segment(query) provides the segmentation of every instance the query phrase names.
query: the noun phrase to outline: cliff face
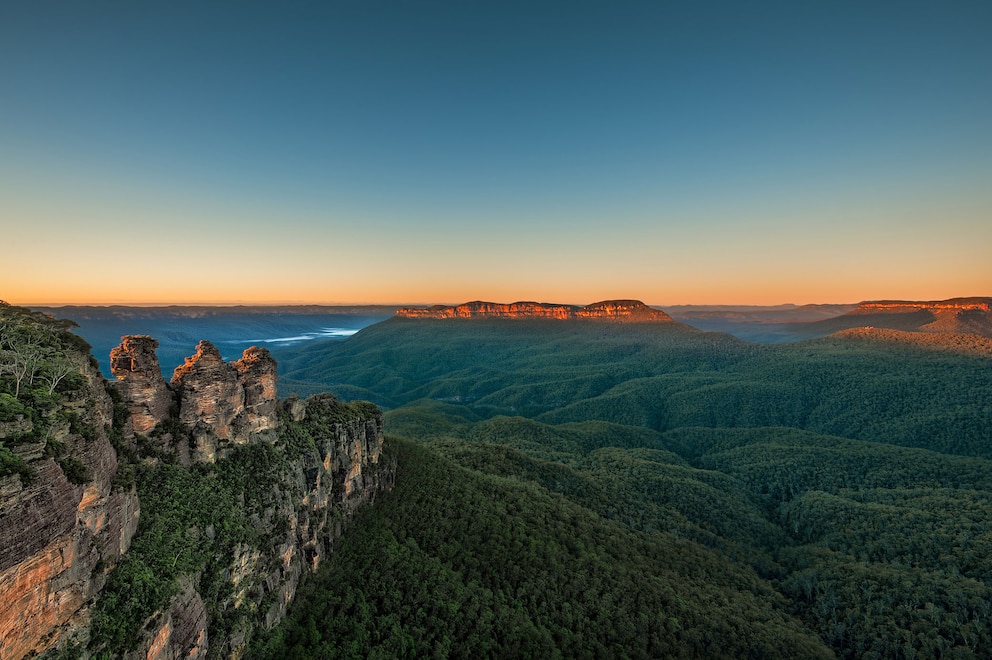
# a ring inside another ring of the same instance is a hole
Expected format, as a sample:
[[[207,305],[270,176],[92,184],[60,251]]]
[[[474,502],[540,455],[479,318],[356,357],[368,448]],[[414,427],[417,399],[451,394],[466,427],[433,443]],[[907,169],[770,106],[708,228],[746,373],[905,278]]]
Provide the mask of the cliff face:
[[[275,429],[277,424],[276,414],[278,407],[277,384],[277,364],[265,348],[251,347],[244,351],[242,358],[233,364],[238,374],[238,379],[244,393],[243,425],[248,436]]]
[[[341,404],[329,395],[279,402],[276,396],[276,364],[264,349],[253,348],[229,365],[207,341],[177,371],[171,387],[162,378],[152,337],[126,336],[112,354],[114,385],[103,380],[85,346],[59,322],[0,303],[0,660],[66,647],[78,653],[138,658],[240,657],[256,632],[282,620],[302,578],[317,568],[356,511],[392,484],[395,465],[383,457],[382,413],[369,403]],[[23,355],[31,358],[31,374],[13,369]]]
[[[854,311],[842,318],[849,317],[860,326],[869,325],[908,331],[943,334],[969,334],[992,338],[992,298],[958,298],[941,301],[869,301],[860,303]]]
[[[187,465],[193,460],[212,462],[229,454],[232,448],[262,436],[272,440],[277,425],[276,363],[265,349],[254,347],[247,349],[240,360],[229,364],[223,360],[218,350],[208,341],[200,341],[194,354],[175,370],[170,386],[164,381],[155,351],[159,342],[147,336],[123,336],[121,345],[111,350],[111,363],[118,390],[129,407],[135,433],[149,434],[168,419],[173,405],[178,408],[178,421],[189,430],[192,438],[178,438],[161,428],[149,440],[159,451],[176,454],[182,464]],[[195,455],[190,456],[190,444]]]
[[[569,305],[529,302],[519,302],[506,304],[476,301],[456,306],[433,306],[425,309],[405,308],[397,311],[397,316],[406,318],[437,319],[466,318],[506,318],[513,319],[542,318],[564,320],[585,319],[621,322],[675,322],[672,318],[663,312],[652,308],[639,301],[633,300],[600,301],[583,307]]]
[[[869,301],[861,302],[851,314],[857,314],[886,312],[901,313],[925,310],[930,311],[973,311],[992,312],[992,298],[958,298],[941,301]]]
[[[383,439],[381,412],[370,404],[342,404],[329,395],[279,402],[276,396],[276,363],[265,349],[251,347],[234,363],[226,363],[212,343],[201,341],[195,353],[176,369],[167,392],[175,398],[174,417],[159,420],[151,435],[158,437],[167,428],[168,441],[152,446],[173,448],[158,458],[186,464],[199,461],[212,467],[194,472],[213,482],[229,483],[231,473],[248,471],[242,484],[224,492],[234,508],[218,522],[244,531],[221,535],[212,524],[186,528],[179,547],[180,558],[185,545],[212,557],[211,563],[180,575],[181,590],[145,624],[130,658],[167,658],[242,655],[257,629],[274,625],[283,618],[303,575],[315,571],[354,512],[392,484],[392,466],[380,464]],[[139,384],[120,388],[129,409],[141,412],[165,382],[152,378],[139,380],[123,369],[118,382]],[[138,347],[139,364],[158,366],[150,338],[125,337],[114,355],[127,367]],[[184,502],[158,498],[146,507],[152,520],[170,519]],[[175,475],[167,464],[155,464],[146,471]],[[217,582],[227,585],[228,596],[217,596]],[[156,549],[141,546],[145,555],[155,555]],[[196,497],[195,488],[180,497]],[[140,557],[153,566],[156,557]],[[140,533],[158,534],[160,530],[147,530]],[[192,454],[182,452],[192,444]],[[222,487],[210,484],[208,491]]]
[[[257,630],[272,627],[283,619],[303,577],[317,570],[350,518],[363,506],[373,501],[379,492],[392,486],[396,466],[382,460],[383,433],[381,413],[370,404],[341,404],[331,395],[319,395],[302,402],[290,399],[281,409],[283,437],[273,443],[254,444],[257,453],[244,455],[252,446],[236,448],[228,458],[214,462],[210,478],[223,480],[223,473],[240,468],[242,460],[256,461],[242,490],[233,492],[242,520],[264,534],[253,540],[241,539],[224,546],[217,530],[196,529],[189,535],[210,544],[211,563],[181,577],[182,590],[146,624],[138,648],[128,656],[134,658],[196,658],[208,653],[215,657],[242,657]],[[226,585],[223,599],[210,595],[218,579]],[[169,517],[160,505],[150,515]],[[204,540],[213,533],[219,536],[214,543]]]
[[[146,434],[167,418],[174,399],[173,394],[163,378],[155,350],[159,343],[153,338],[142,335],[123,336],[121,345],[111,350],[110,357],[112,374],[118,379],[117,387],[128,404],[133,428],[136,433]]]
[[[92,603],[121,554],[128,549],[138,521],[139,505],[132,484],[114,485],[118,475],[117,455],[107,435],[114,427],[113,405],[103,380],[81,348],[51,326],[51,321],[8,306],[0,306],[0,326],[15,330],[7,350],[27,336],[37,339],[31,346],[46,357],[50,375],[62,365],[71,369],[57,385],[37,388],[37,379],[23,384],[16,397],[7,392],[11,380],[0,378],[0,397],[5,397],[0,415],[0,449],[9,450],[8,459],[23,468],[18,472],[0,471],[0,658],[16,658],[87,636]],[[44,367],[36,374],[44,379]]]

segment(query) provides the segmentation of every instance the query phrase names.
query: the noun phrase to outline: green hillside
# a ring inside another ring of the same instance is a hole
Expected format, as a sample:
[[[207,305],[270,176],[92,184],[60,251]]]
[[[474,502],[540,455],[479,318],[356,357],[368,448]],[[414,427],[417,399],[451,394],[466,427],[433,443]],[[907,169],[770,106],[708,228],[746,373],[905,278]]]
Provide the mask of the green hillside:
[[[299,595],[290,619],[253,653],[263,657],[654,657],[831,657],[821,641],[785,610],[789,603],[748,569],[727,562],[716,553],[671,533],[636,534],[532,483],[473,472],[409,442],[391,440],[401,465],[395,490],[359,518],[331,559],[330,566]]]
[[[988,548],[992,537],[992,359],[900,344],[832,337],[784,345],[758,345],[676,324],[622,324],[528,320],[391,320],[367,328],[345,342],[313,347],[284,361],[283,387],[307,393],[311,387],[370,399],[387,408],[386,429],[419,445],[393,439],[402,454],[396,492],[370,512],[329,562],[323,582],[300,601],[291,624],[275,631],[268,652],[356,657],[372,654],[475,654],[510,649],[512,655],[809,657],[821,642],[839,657],[980,657],[992,653]],[[592,588],[609,612],[575,600],[587,588],[572,581],[594,570],[614,586]],[[659,626],[647,613],[673,609],[665,589],[679,594],[678,630]],[[549,565],[567,567],[568,580],[548,578]],[[442,604],[428,607],[417,594],[437,592]],[[621,554],[597,541],[605,534],[619,540]],[[389,597],[373,585],[391,584]]]

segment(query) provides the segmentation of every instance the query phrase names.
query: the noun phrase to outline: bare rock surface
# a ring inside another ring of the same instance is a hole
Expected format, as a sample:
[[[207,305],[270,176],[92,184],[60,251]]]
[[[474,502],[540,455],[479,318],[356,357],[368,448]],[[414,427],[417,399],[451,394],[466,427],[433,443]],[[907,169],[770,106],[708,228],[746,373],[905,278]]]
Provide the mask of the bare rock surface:
[[[123,337],[120,345],[111,350],[110,357],[112,374],[117,378],[117,386],[129,407],[133,426],[136,433],[146,434],[167,418],[173,399],[173,394],[164,380],[156,353],[158,341],[148,336],[140,335],[129,335]]]
[[[637,300],[613,300],[595,303],[581,307],[572,305],[534,302],[525,301],[506,304],[480,301],[475,301],[455,306],[447,306],[439,305],[426,308],[404,308],[397,311],[396,316],[404,318],[437,319],[472,318],[545,319],[568,320],[585,319],[621,322],[675,322],[670,316]]]

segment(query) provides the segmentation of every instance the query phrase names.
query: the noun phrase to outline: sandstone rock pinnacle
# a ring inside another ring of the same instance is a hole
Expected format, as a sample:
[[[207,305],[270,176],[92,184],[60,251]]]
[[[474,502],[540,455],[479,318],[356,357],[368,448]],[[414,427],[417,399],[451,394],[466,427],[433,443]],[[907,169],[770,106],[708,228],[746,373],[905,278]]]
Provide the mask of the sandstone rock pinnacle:
[[[111,372],[118,380],[117,387],[130,409],[134,431],[144,435],[168,417],[170,405],[173,401],[173,394],[163,378],[155,350],[158,346],[157,340],[145,335],[128,335],[121,338],[121,344],[110,351]]]
[[[198,344],[196,353],[186,359],[184,364],[176,368],[171,382],[179,397],[179,421],[191,429],[199,460],[214,461],[219,450],[223,454],[231,445],[248,443],[255,435],[275,428],[277,424],[276,363],[265,349],[254,347],[247,349],[241,359],[234,363],[226,363],[217,348],[206,339]]]

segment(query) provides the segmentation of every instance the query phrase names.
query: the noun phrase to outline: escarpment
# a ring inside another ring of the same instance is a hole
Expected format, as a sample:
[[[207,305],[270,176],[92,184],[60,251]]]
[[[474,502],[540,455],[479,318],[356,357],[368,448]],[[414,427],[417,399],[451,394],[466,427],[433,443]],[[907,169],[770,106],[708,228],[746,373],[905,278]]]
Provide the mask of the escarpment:
[[[975,311],[992,312],[992,298],[977,298],[958,298],[941,301],[869,301],[861,302],[851,314],[864,313],[889,312],[899,313],[924,310],[935,311]]]
[[[258,631],[282,620],[302,579],[319,567],[350,518],[394,482],[395,461],[383,454],[382,413],[370,403],[343,404],[329,395],[281,401],[276,397],[276,363],[264,349],[249,348],[238,361],[227,363],[212,344],[203,341],[167,384],[160,371],[154,338],[127,335],[111,355],[114,383],[105,382],[82,346],[70,353],[75,369],[46,399],[33,389],[32,398],[10,395],[18,385],[5,368],[0,373],[0,544],[0,659],[14,658],[55,648],[80,654],[138,658],[241,657]],[[66,333],[51,349],[62,356],[75,337]],[[51,322],[24,310],[18,325]],[[12,323],[0,316],[1,341]],[[42,332],[40,342],[56,341]]]
[[[975,297],[950,299],[941,301],[869,301],[860,303],[856,309],[838,318],[838,322],[847,322],[846,327],[879,327],[897,330],[948,335],[976,335],[987,338],[992,337],[992,298]]]
[[[303,401],[291,397],[272,412],[278,422],[278,434],[270,441],[264,433],[230,449],[225,456],[186,471],[164,463],[146,468],[150,487],[145,505],[150,522],[139,530],[133,561],[149,567],[166,565],[167,578],[182,586],[168,601],[151,603],[128,614],[109,606],[125,599],[112,595],[103,611],[109,631],[121,625],[118,619],[146,622],[114,642],[135,657],[199,657],[209,651],[213,657],[241,657],[258,631],[272,627],[284,618],[303,578],[317,570],[355,513],[393,483],[396,462],[383,456],[383,422],[381,412],[370,403],[343,404],[330,395],[318,395]],[[184,529],[169,525],[181,512],[205,506]],[[102,637],[97,637],[95,650],[110,648]],[[147,494],[139,480],[139,495]]]
[[[111,438],[121,439],[123,431],[102,377],[91,362],[84,343],[66,331],[66,326],[41,315],[4,304],[0,306],[0,358],[6,368],[27,355],[35,359],[30,374],[0,368],[0,596],[0,658],[16,658],[87,638],[93,603],[111,571],[130,544],[138,522],[139,504],[133,484],[122,474]]]
[[[614,300],[595,303],[581,307],[572,305],[530,302],[518,302],[507,304],[475,301],[455,306],[447,306],[439,305],[426,308],[404,308],[397,311],[396,316],[404,318],[435,319],[470,318],[542,319],[571,320],[579,319],[624,322],[675,322],[670,316],[663,312],[650,307],[638,300]]]

